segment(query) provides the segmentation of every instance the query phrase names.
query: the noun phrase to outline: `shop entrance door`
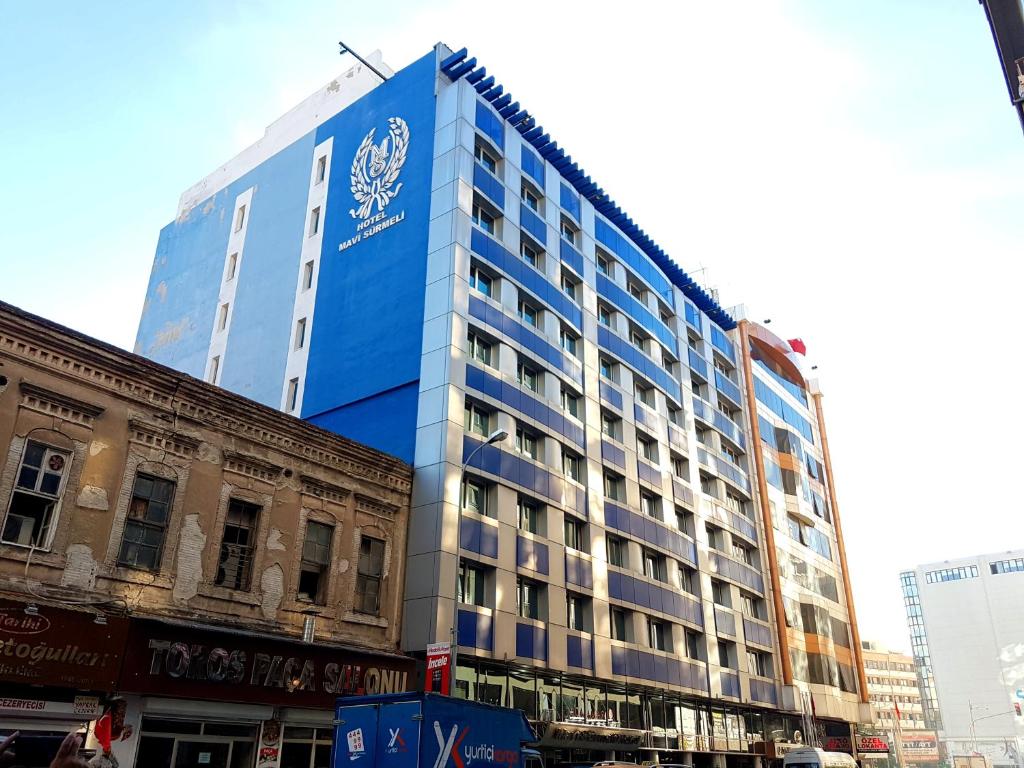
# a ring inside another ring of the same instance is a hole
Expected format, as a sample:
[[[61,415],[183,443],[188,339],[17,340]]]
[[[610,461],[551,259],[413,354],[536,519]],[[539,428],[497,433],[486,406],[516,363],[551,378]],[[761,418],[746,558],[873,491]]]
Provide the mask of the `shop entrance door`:
[[[177,740],[174,768],[230,768],[228,763],[231,744],[203,741],[197,741]]]

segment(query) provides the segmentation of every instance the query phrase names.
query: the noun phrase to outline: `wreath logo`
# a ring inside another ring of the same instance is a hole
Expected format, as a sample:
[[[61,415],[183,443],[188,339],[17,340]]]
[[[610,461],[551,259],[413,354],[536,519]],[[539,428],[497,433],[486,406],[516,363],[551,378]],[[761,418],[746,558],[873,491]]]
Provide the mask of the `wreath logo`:
[[[379,213],[399,194],[403,184],[397,181],[406,158],[410,135],[406,121],[398,117],[392,117],[388,119],[389,133],[380,143],[375,145],[373,141],[376,129],[371,129],[361,142],[355,154],[351,168],[351,191],[358,207],[350,209],[350,216],[365,220],[372,216],[375,203]]]

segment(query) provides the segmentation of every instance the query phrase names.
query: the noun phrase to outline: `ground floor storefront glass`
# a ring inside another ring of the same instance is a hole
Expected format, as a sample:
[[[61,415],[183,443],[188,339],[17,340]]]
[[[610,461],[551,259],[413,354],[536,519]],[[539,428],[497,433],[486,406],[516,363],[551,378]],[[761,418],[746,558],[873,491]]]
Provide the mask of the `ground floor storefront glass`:
[[[251,768],[255,763],[256,740],[258,735],[258,725],[143,717],[135,765],[150,768]]]
[[[541,750],[551,763],[577,764],[614,758],[640,762],[659,755],[659,762],[669,762],[685,753],[735,753],[730,765],[744,765],[743,755],[754,765],[755,745],[768,740],[789,740],[799,728],[799,720],[793,716],[640,686],[619,684],[576,675],[564,675],[492,661],[461,657],[456,675],[458,696],[495,705],[520,708],[535,725],[541,737]]]
[[[332,737],[332,729],[328,727],[324,728],[302,727],[290,727],[286,725],[283,730],[283,738],[280,763],[280,768],[330,768],[330,761]]]

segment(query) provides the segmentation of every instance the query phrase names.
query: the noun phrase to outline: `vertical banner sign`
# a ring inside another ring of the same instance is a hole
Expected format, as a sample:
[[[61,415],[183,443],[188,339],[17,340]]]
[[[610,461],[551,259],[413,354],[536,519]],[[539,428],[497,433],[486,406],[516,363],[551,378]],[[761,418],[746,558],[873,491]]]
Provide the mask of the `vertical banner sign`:
[[[451,685],[450,678],[451,644],[447,642],[428,644],[426,652],[426,668],[425,691],[440,693],[444,695],[450,695],[450,689]]]

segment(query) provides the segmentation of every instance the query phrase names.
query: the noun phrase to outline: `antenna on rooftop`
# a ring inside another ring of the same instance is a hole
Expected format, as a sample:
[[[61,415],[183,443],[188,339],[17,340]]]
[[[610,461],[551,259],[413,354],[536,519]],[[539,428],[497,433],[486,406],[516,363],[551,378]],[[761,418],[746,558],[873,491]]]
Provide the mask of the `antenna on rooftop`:
[[[360,55],[349,47],[344,42],[339,41],[339,55],[343,55],[349,53],[355,57],[358,61],[370,70],[384,81],[388,79],[384,74],[372,65]]]

